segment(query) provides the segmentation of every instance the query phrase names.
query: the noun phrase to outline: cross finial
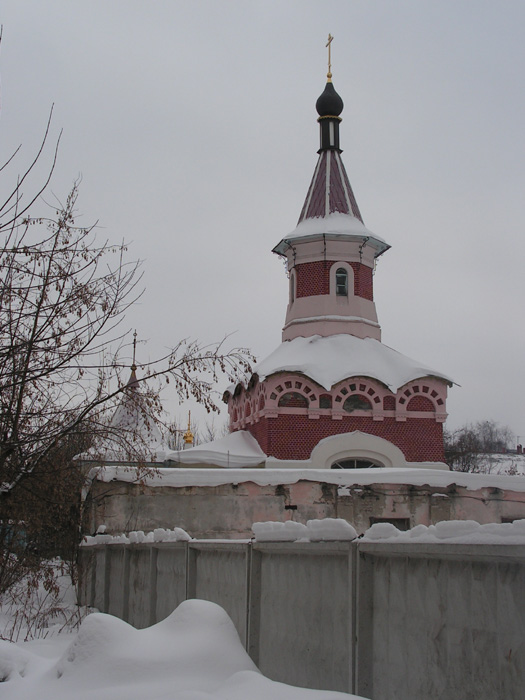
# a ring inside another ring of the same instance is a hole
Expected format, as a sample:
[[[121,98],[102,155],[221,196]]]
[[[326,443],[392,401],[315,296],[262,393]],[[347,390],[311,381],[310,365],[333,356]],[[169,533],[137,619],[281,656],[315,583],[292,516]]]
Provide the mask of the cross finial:
[[[133,353],[132,368],[131,368],[134,372],[136,369],[136,354],[137,336],[137,332],[135,329],[133,336]]]
[[[331,68],[331,41],[332,43],[334,37],[329,33],[328,38],[328,40],[326,46],[328,49],[328,70],[327,77],[330,82],[332,77]]]

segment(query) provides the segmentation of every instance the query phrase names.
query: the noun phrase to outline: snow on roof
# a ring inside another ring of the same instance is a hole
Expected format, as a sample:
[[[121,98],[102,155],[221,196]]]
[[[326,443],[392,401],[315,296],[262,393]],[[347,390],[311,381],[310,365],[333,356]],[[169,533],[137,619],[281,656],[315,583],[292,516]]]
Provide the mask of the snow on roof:
[[[248,431],[237,431],[223,438],[185,450],[173,451],[167,454],[166,459],[185,464],[212,464],[226,468],[254,467],[264,462],[267,456],[261,449],[255,438]]]
[[[356,376],[364,376],[379,380],[394,392],[409,381],[428,376],[435,376],[452,384],[451,379],[445,375],[403,355],[377,340],[370,338],[361,339],[346,333],[324,337],[317,335],[309,337],[298,337],[290,341],[285,341],[269,356],[255,366],[254,371],[261,381],[271,375],[281,371],[298,372],[307,376],[328,390],[342,380]]]
[[[316,236],[323,234],[334,237],[355,236],[368,238],[372,244],[375,244],[379,254],[385,251],[390,247],[386,241],[365,227],[363,223],[356,217],[346,214],[335,212],[327,216],[310,218],[301,221],[293,231],[283,237],[282,241],[274,248],[274,252],[284,254],[288,241]]]
[[[496,488],[518,492],[525,492],[525,476],[515,476],[453,472],[440,469],[391,468],[358,469],[352,470],[306,469],[222,469],[160,468],[145,476],[135,469],[117,466],[105,466],[91,470],[90,477],[103,482],[110,482],[114,480],[133,483],[139,481],[153,487],[221,486],[226,484],[251,482],[261,486],[271,486],[292,484],[302,481],[322,482],[346,488],[354,486],[381,484],[397,484],[445,488],[453,484],[472,490],[487,488]]]

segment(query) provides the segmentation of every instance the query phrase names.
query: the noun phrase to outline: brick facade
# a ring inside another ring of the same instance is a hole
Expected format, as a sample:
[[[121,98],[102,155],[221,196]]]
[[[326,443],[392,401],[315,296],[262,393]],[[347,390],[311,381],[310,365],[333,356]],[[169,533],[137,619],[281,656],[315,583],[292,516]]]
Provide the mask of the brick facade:
[[[321,260],[317,261],[298,264],[294,268],[296,276],[296,298],[311,296],[325,295],[330,293],[330,270],[335,263],[331,261]],[[366,265],[356,262],[349,263],[354,271],[354,295],[373,301],[373,270]]]
[[[309,419],[307,415],[296,415],[289,414],[271,418],[264,418],[245,427],[256,439],[265,453],[279,459],[292,459],[301,460],[308,459],[313,449],[321,439],[334,435],[357,430],[386,439],[398,447],[403,453],[407,461],[423,462],[428,461],[439,462],[444,460],[443,437],[443,425],[431,419],[421,418],[409,418],[405,421],[398,421],[394,418],[386,418],[380,422],[364,416],[345,416],[340,420],[335,421],[329,416],[322,416],[316,420]]]
[[[295,266],[296,282],[296,294],[297,298],[303,297],[329,294],[329,273],[332,262],[321,260],[317,261],[299,264]]]
[[[435,410],[435,408],[431,400],[426,397],[419,395],[411,398],[407,404],[407,411],[420,411],[431,412]]]
[[[354,271],[354,295],[373,301],[373,272],[372,268],[357,262],[352,262],[351,265]]]

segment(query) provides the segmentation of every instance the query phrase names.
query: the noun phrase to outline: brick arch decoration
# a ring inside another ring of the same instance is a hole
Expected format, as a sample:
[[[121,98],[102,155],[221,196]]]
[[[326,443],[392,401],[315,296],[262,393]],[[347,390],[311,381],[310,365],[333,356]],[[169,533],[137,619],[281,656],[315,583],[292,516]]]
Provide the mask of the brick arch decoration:
[[[362,394],[358,393],[353,393],[348,396],[343,403],[342,407],[345,412],[351,413],[357,410],[373,411],[373,407],[368,397]]]
[[[301,408],[305,408],[313,403],[317,401],[317,393],[308,380],[294,377],[284,377],[272,390],[268,400],[268,404],[279,408],[279,403],[282,397],[286,394],[294,393],[303,396],[306,401],[306,406]]]
[[[403,408],[408,411],[435,411],[444,410],[445,401],[439,394],[437,390],[433,388],[424,382],[413,384],[399,390],[397,402],[400,408]]]
[[[342,410],[345,401],[352,396],[357,395],[367,399],[373,410],[381,410],[383,403],[383,395],[373,386],[371,381],[364,379],[358,378],[349,380],[342,386],[338,390],[334,397],[333,407]]]
[[[309,408],[309,401],[307,397],[303,394],[296,391],[284,392],[279,398],[278,403],[278,408]]]

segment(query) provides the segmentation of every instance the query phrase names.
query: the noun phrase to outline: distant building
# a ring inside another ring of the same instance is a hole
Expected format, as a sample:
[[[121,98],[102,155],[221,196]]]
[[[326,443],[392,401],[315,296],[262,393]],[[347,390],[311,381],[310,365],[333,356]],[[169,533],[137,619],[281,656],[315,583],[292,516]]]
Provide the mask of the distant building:
[[[135,466],[140,465],[159,466],[163,464],[169,449],[165,443],[156,420],[152,414],[147,392],[141,391],[139,381],[136,374],[137,367],[133,362],[128,383],[123,387],[120,400],[107,426],[101,425],[96,445],[86,452],[77,456],[76,461],[81,462],[85,469],[99,465],[122,465]]]

